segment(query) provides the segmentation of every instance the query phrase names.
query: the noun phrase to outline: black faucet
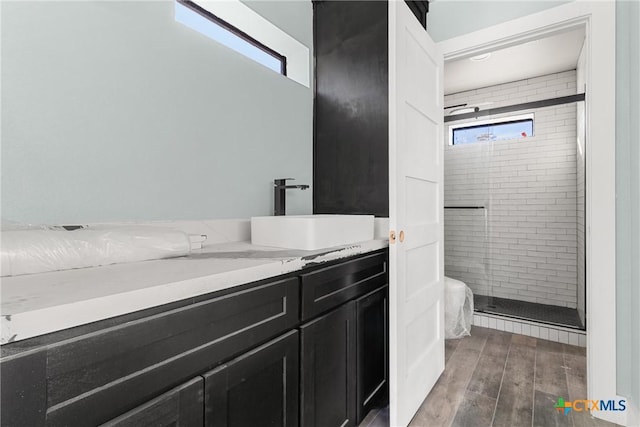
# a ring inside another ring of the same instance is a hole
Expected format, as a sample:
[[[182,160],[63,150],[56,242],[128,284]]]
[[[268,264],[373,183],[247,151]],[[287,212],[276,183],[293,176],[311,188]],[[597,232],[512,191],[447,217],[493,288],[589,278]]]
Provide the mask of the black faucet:
[[[305,190],[309,188],[309,185],[286,185],[286,180],[295,180],[292,178],[284,178],[280,179],[274,179],[274,216],[281,216],[285,215],[286,211],[285,197],[286,195],[286,189],[298,189]]]

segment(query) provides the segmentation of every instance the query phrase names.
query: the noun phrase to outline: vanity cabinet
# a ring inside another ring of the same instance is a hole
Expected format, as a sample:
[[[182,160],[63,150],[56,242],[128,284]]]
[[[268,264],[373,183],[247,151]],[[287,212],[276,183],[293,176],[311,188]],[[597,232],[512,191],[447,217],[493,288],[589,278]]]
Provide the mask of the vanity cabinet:
[[[387,322],[388,261],[386,253],[377,253],[301,275],[302,289],[302,320],[314,318],[301,326],[301,427],[357,426],[373,406],[385,406],[388,395]]]
[[[99,425],[135,408],[230,359],[295,327],[299,321],[299,278],[294,276],[263,281],[177,303],[177,307],[144,311],[134,315],[78,328],[3,346],[3,352],[32,346],[36,348],[0,360],[2,404],[2,425],[54,426]],[[4,375],[24,357],[28,358],[31,351],[37,351],[27,369],[38,370],[27,377]],[[40,415],[36,422],[25,424],[20,421],[30,410]]]
[[[358,313],[368,313],[365,302],[375,289],[386,289],[388,251],[384,250],[309,267],[300,271],[66,330],[4,345],[0,360],[1,426],[188,426],[272,426],[295,427],[299,425],[333,426],[356,425],[360,413],[357,404],[359,374],[371,371],[365,358],[358,366],[358,348],[368,352],[385,332],[382,324]],[[363,329],[360,335],[357,322],[359,318]]]

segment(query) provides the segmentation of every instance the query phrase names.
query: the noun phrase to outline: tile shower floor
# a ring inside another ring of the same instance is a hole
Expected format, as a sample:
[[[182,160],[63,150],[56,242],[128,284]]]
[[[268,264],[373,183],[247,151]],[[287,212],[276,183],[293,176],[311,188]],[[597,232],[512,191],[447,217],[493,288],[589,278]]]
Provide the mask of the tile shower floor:
[[[517,318],[580,329],[584,329],[576,309],[509,299],[479,295],[474,295],[474,307],[476,311],[509,316]]]

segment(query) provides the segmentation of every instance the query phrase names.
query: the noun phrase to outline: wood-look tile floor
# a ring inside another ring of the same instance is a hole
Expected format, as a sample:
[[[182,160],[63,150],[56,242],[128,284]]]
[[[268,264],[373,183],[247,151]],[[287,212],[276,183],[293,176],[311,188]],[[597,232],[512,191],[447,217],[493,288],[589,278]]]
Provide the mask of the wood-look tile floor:
[[[560,426],[579,427],[612,426],[616,425],[591,417],[589,413],[572,411],[567,416],[553,408],[559,396],[568,401],[586,399],[586,357],[584,348],[473,326],[471,336],[456,340],[447,340],[445,346],[445,370],[411,422],[410,427],[466,426],[473,427],[518,427],[522,426],[543,427]]]

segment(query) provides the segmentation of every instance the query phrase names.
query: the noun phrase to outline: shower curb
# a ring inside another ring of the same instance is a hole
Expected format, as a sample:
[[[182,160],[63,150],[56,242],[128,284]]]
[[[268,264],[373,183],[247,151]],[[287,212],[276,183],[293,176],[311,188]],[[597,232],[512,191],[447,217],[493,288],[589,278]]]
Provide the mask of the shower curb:
[[[585,331],[537,322],[519,319],[505,316],[474,312],[472,325],[518,334],[524,335],[556,342],[583,347],[586,347],[586,333]]]

